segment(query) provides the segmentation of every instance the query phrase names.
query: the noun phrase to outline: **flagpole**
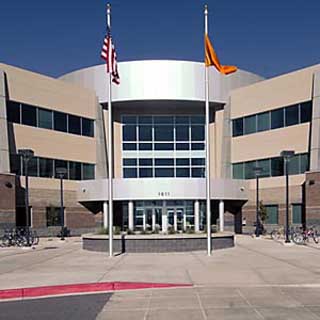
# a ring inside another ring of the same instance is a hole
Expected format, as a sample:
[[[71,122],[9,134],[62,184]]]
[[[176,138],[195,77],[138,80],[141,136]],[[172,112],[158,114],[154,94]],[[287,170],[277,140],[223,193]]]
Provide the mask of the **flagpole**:
[[[109,205],[108,209],[109,217],[109,225],[108,223],[109,231],[109,256],[112,257],[113,255],[113,160],[112,139],[112,135],[113,137],[112,130],[113,126],[112,119],[112,76],[110,71],[108,74],[108,191]],[[107,25],[109,32],[111,29],[111,6],[109,2],[107,5]]]
[[[206,170],[205,174],[206,180],[206,202],[207,224],[207,255],[211,257],[211,210],[210,195],[211,197],[210,190],[210,141],[209,118],[209,79],[208,66],[205,65],[205,112],[206,134],[205,146],[206,152]],[[208,33],[208,7],[206,4],[204,8],[205,26],[205,35],[209,34]]]

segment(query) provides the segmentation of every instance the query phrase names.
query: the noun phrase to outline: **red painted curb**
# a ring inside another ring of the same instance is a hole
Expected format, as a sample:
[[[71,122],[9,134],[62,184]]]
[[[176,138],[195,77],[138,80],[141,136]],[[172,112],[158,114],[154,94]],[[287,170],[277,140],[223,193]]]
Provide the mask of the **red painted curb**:
[[[140,289],[157,288],[189,287],[193,284],[183,284],[161,283],[125,282],[102,282],[98,283],[93,283],[75,284],[67,285],[45,286],[41,287],[21,288],[0,290],[0,300],[9,299],[17,299],[41,297],[48,296],[78,293],[102,292],[107,291],[134,290]]]

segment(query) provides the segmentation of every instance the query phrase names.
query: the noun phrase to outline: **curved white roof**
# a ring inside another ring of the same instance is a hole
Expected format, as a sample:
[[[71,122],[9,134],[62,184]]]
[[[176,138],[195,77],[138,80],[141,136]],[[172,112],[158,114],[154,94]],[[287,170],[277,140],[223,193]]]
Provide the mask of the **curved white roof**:
[[[120,77],[120,85],[113,85],[112,92],[112,100],[115,102],[121,101],[166,100],[204,101],[205,97],[204,82],[204,64],[199,62],[164,60],[141,60],[143,61],[120,62],[118,65]],[[248,85],[264,79],[262,77],[246,71],[240,70],[233,74],[226,76],[219,74],[214,67],[209,67],[209,98],[211,102],[225,103],[228,98],[230,90]],[[96,92],[100,103],[106,102],[108,97],[107,86],[107,78],[104,64],[72,72],[61,77],[60,79],[81,85]]]

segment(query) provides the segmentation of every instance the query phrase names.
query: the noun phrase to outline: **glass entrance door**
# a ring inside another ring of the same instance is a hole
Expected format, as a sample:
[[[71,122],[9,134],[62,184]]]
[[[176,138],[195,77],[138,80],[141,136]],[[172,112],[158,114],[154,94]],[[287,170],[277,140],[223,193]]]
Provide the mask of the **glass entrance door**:
[[[149,208],[145,209],[145,211],[146,219],[145,217],[146,225],[146,230],[152,230],[152,225],[153,227],[152,220],[153,210],[152,208]]]
[[[184,210],[180,208],[177,208],[176,211],[176,231],[183,231],[184,229]]]

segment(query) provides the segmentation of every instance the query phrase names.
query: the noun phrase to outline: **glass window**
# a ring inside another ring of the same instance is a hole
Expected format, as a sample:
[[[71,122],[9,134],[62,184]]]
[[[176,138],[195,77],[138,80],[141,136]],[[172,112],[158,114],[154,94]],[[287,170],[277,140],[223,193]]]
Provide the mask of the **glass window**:
[[[167,150],[173,150],[174,145],[170,143],[156,143],[155,146],[155,150],[160,150],[158,151],[164,150],[162,151]]]
[[[155,126],[154,131],[155,129],[155,141],[173,141],[173,126],[167,125],[163,125],[159,126]]]
[[[136,124],[137,117],[135,116],[123,116],[122,118],[122,122],[125,124]]]
[[[267,214],[266,224],[278,224],[278,205],[265,205],[266,210]]]
[[[52,159],[40,158],[39,159],[39,176],[41,177],[45,177],[49,178],[53,177],[53,161]]]
[[[22,170],[21,169],[21,156],[17,154],[11,154],[10,157],[10,169],[11,173],[13,173],[17,175],[21,175]]]
[[[152,150],[152,143],[139,143],[139,150]]]
[[[255,132],[257,131],[256,124],[256,115],[252,115],[254,116],[249,116],[244,118],[244,134],[256,133]]]
[[[191,164],[195,166],[201,165],[205,165],[205,159],[203,158],[192,158],[191,160]]]
[[[276,158],[272,158],[271,161],[271,176],[280,176],[284,175],[284,162],[282,157],[278,157]]]
[[[139,168],[139,177],[143,178],[152,177],[153,177],[153,169],[151,168]]]
[[[135,143],[124,143],[123,146],[123,150],[128,151],[137,150],[137,144]]]
[[[82,125],[82,135],[90,137],[94,137],[94,121],[90,119],[82,118],[81,117]]]
[[[189,117],[187,116],[176,116],[175,119],[176,124],[189,124]]]
[[[271,129],[273,129],[280,128],[284,126],[284,110],[282,109],[279,109],[271,111]]]
[[[197,177],[201,178],[205,177],[205,168],[201,168],[203,167],[199,168],[192,168],[191,171],[191,176],[193,177]]]
[[[136,159],[127,158],[123,159],[123,166],[136,166],[137,164],[137,159]]]
[[[89,164],[83,163],[82,166],[82,180],[91,180],[95,179],[95,165],[93,164]]]
[[[192,116],[190,117],[191,121],[191,124],[204,124],[205,122],[205,117],[202,115],[194,115],[196,116]]]
[[[152,141],[152,126],[148,126],[142,125],[144,126],[139,126],[139,140],[142,141]]]
[[[28,170],[28,175],[30,176],[37,177],[38,175],[38,159],[37,157],[33,157],[27,162]],[[25,172],[24,163],[25,163],[23,160],[23,173],[25,176]]]
[[[137,169],[135,168],[124,168],[123,170],[124,176],[124,178],[137,178]]]
[[[53,127],[53,115],[52,111],[41,109],[39,107],[38,112],[38,127],[48,129],[52,129]]]
[[[174,177],[174,169],[172,168],[156,168],[155,171],[155,177]]]
[[[203,143],[192,143],[191,148],[193,150],[204,150],[205,148],[205,144]]]
[[[294,125],[299,123],[299,110],[298,105],[293,105],[295,106],[286,107],[285,110],[285,126],[289,126]]]
[[[312,101],[308,101],[300,104],[300,121],[301,123],[310,122],[312,118]]]
[[[256,166],[256,161],[249,161],[244,163],[245,179],[250,179],[255,178],[254,166],[255,168]]]
[[[190,177],[190,169],[188,168],[176,168],[176,177]]]
[[[300,173],[304,173],[309,170],[309,157],[307,153],[303,154],[300,154]]]
[[[23,104],[22,107],[22,124],[36,127],[37,123],[37,119],[36,110],[37,110],[35,107]]]
[[[153,159],[149,158],[142,158],[140,159],[139,160],[139,165],[142,166],[152,166]]]
[[[189,143],[176,143],[176,150],[189,150],[190,148],[190,147]]]
[[[55,178],[59,178],[56,172],[57,168],[63,168],[67,169],[67,172],[68,172],[68,162],[64,160],[54,160],[54,168]],[[67,173],[65,179],[68,179],[69,175]]]
[[[67,115],[61,112],[54,111],[54,130],[55,130],[63,132],[67,132]]]
[[[154,123],[157,124],[173,124],[174,117],[172,116],[155,116],[154,119]]]
[[[60,207],[47,207],[46,209],[46,213],[47,227],[57,226],[61,226],[62,224],[61,216]]]
[[[69,179],[74,180],[81,180],[81,163],[77,162],[70,161],[69,164]]]
[[[176,165],[179,166],[189,166],[190,164],[190,159],[188,158],[177,158],[176,161]]]
[[[174,159],[166,158],[162,158],[160,159],[155,159],[155,166],[173,166],[174,164]]]
[[[262,160],[258,160],[257,163],[257,167],[260,167],[262,170],[260,174],[261,177],[269,177],[271,176],[271,172],[270,159],[266,159]]]
[[[203,141],[205,133],[204,126],[191,126],[191,140],[194,141]]]
[[[179,125],[180,126],[176,126],[176,141],[189,141],[189,126],[185,126]]]
[[[257,122],[258,128],[258,132],[268,130],[270,129],[270,112],[265,112],[257,115],[257,119],[258,123]]]
[[[288,166],[288,172],[290,175],[299,174],[300,172],[300,165],[299,161],[300,159],[300,155],[294,155],[294,156],[290,158]]]
[[[152,116],[139,116],[138,120],[139,124],[152,124]]]
[[[233,173],[233,178],[236,179],[244,179],[244,163],[236,163],[232,165]]]
[[[20,123],[20,103],[15,102],[11,101],[7,101],[6,103],[7,115],[7,120],[10,122],[16,123]]]
[[[238,118],[240,119],[235,119],[232,121],[233,127],[233,135],[234,137],[243,135],[243,118]]]
[[[292,223],[295,224],[301,224],[302,222],[302,204],[292,204]]]
[[[81,121],[80,117],[72,115],[68,115],[68,128],[69,133],[76,134],[80,135],[81,133]]]

